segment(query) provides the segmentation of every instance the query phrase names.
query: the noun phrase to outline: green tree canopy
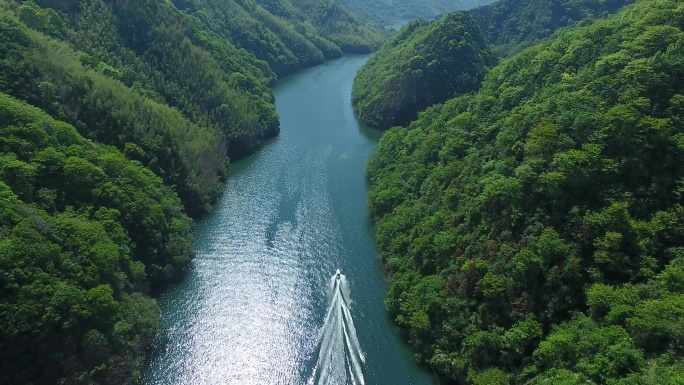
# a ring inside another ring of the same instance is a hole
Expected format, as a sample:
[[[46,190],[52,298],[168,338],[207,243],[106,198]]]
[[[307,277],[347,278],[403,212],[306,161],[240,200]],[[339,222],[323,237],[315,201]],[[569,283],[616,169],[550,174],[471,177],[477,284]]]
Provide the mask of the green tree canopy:
[[[39,109],[0,93],[0,229],[0,334],[0,383],[32,383],[36,384],[73,383],[123,384],[135,381],[146,348],[152,341],[160,325],[159,311],[155,302],[145,295],[151,285],[170,280],[183,271],[191,256],[192,222],[185,214],[180,199],[160,178],[136,161],[129,160],[115,148],[95,143],[79,135],[73,126],[53,119]]]
[[[443,102],[455,96],[477,90],[489,66],[493,65],[493,60],[481,31],[467,14],[456,11],[430,23],[423,21],[413,21],[403,28],[382,46],[380,50],[361,68],[354,81],[352,93],[352,104],[362,122],[371,126],[386,129],[396,125],[406,125],[417,117],[419,112],[431,105]]]
[[[490,69],[479,92],[461,96],[427,109],[407,127],[388,130],[367,167],[371,185],[369,208],[376,225],[377,242],[391,279],[387,306],[421,359],[457,382],[604,384],[676,383],[682,364],[682,249],[684,242],[682,189],[684,153],[681,103],[684,83],[684,4],[674,0],[646,0],[632,5],[615,15],[586,26],[563,30],[547,42],[527,49]]]

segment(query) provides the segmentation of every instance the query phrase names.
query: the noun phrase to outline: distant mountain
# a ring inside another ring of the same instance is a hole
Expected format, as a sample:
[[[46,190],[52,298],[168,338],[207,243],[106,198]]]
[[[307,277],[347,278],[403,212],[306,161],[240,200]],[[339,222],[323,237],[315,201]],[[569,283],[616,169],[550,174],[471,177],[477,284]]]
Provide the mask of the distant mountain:
[[[339,1],[352,9],[371,15],[376,19],[388,25],[399,19],[431,19],[456,10],[465,10],[492,3],[497,0],[392,0],[341,0]]]
[[[495,3],[467,11],[454,12],[433,21],[414,21],[405,26],[383,45],[379,51],[361,68],[355,80],[352,95],[352,103],[361,121],[370,126],[386,129],[395,125],[405,126],[417,117],[419,112],[432,105],[437,104],[464,93],[476,91],[486,72],[496,61],[490,52],[503,56],[509,55],[549,37],[558,29],[582,22],[589,23],[595,18],[613,13],[633,0],[613,0],[600,2],[579,0],[501,0]]]

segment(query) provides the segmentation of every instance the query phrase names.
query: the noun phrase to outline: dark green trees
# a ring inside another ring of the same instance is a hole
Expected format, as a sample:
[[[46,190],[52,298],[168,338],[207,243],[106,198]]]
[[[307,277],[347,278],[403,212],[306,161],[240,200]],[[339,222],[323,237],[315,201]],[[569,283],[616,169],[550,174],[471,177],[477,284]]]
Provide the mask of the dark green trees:
[[[0,384],[100,383],[105,384],[134,383],[145,349],[151,342],[160,325],[158,308],[153,300],[143,295],[150,285],[175,277],[184,269],[191,255],[191,220],[185,215],[179,197],[150,171],[113,148],[97,144],[80,136],[72,126],[52,119],[41,111],[6,95],[0,95],[0,279]]]
[[[353,85],[352,102],[355,110],[364,124],[384,129],[397,125],[406,125],[418,116],[418,112],[431,105],[439,103],[461,94],[477,90],[489,66],[493,65],[493,60],[483,36],[478,27],[466,13],[454,12],[430,23],[423,21],[413,21],[392,37],[359,71]]]
[[[177,0],[175,4],[193,18],[199,27],[208,32],[207,37],[211,36],[232,42],[236,47],[244,49],[255,55],[259,60],[264,60],[277,75],[282,76],[307,66],[321,63],[325,60],[338,57],[343,53],[367,53],[377,49],[384,38],[383,34],[363,23],[347,9],[332,1],[290,0],[273,1],[269,0],[226,0]]]
[[[148,295],[150,288],[179,277],[192,256],[192,217],[208,212],[226,177],[228,161],[252,151],[266,138],[278,134],[279,125],[270,86],[280,75],[346,52],[368,51],[377,45],[382,34],[362,24],[336,3],[295,2],[319,13],[303,19],[297,7],[290,17],[274,15],[254,2],[123,0],[106,1],[0,0],[0,384],[138,384],[143,355],[160,327],[159,308]],[[228,31],[223,27],[238,20],[244,21]]]
[[[684,351],[681,345],[682,290],[683,202],[682,189],[684,156],[682,115],[684,75],[684,4],[674,0],[648,0],[632,5],[617,15],[585,27],[560,32],[552,41],[527,49],[492,69],[477,94],[462,96],[427,110],[407,128],[388,130],[367,167],[371,182],[370,211],[377,224],[377,240],[392,281],[386,304],[423,361],[457,381],[475,384],[560,383],[635,384],[680,382]]]
[[[8,11],[3,16],[3,44],[7,47],[6,64],[0,76],[10,80],[0,83],[2,91],[25,100],[74,125],[85,136],[124,150],[129,142],[130,153],[164,179],[167,184],[178,186],[180,197],[193,215],[207,210],[218,193],[226,171],[226,156],[239,157],[255,149],[266,138],[277,135],[279,126],[272,95],[267,86],[275,81],[277,74],[285,74],[345,52],[369,51],[377,46],[382,36],[376,31],[362,24],[335,3],[330,3],[331,17],[317,16],[313,26],[296,18],[296,8],[288,18],[277,17],[255,3],[212,2],[208,1],[179,2],[185,13],[169,2],[144,1],[140,2],[119,1],[57,2],[44,0],[22,3],[7,0],[1,3]],[[85,125],[93,131],[84,132]]]

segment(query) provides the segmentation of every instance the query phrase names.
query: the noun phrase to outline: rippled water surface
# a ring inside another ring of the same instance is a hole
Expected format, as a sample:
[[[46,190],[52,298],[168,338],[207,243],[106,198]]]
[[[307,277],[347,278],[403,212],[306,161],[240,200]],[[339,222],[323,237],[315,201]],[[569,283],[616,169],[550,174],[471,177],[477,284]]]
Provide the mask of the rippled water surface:
[[[162,294],[160,303],[168,330],[158,343],[144,374],[146,384],[305,384],[311,380],[319,357],[329,301],[328,292],[331,277],[338,267],[346,278],[350,296],[348,303],[364,362],[360,362],[364,384],[433,384],[433,376],[417,367],[412,356],[386,315],[383,302],[386,290],[366,210],[367,186],[364,173],[365,162],[376,146],[380,133],[359,126],[351,109],[350,96],[353,77],[368,56],[352,56],[333,61],[286,78],[275,89],[276,105],[281,118],[281,134],[247,159],[233,164],[224,195],[208,218],[198,225],[195,248],[197,255],[185,280]],[[358,376],[340,376],[330,382],[341,385],[358,381]],[[331,372],[342,373],[346,361],[333,358]]]

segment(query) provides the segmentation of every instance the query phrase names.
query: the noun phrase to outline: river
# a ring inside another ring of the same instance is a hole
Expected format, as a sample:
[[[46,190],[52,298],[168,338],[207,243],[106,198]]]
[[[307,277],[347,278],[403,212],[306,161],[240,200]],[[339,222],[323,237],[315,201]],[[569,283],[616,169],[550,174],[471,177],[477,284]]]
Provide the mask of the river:
[[[325,291],[336,269],[340,269],[348,284],[351,300],[348,304],[365,362],[361,362],[362,381],[369,385],[436,384],[433,375],[418,367],[408,347],[401,339],[385,311],[386,286],[366,209],[368,188],[364,172],[365,163],[377,144],[381,132],[361,127],[355,118],[350,103],[351,85],[356,72],[369,56],[348,56],[301,72],[281,80],[274,89],[277,110],[281,118],[281,134],[248,158],[231,165],[230,178],[214,212],[197,225],[195,249],[196,255],[184,280],[161,294],[159,301],[167,330],[159,340],[143,374],[145,384],[305,384],[313,381],[329,301]],[[332,360],[332,365],[345,366],[344,362]],[[349,379],[328,382],[344,385]]]

